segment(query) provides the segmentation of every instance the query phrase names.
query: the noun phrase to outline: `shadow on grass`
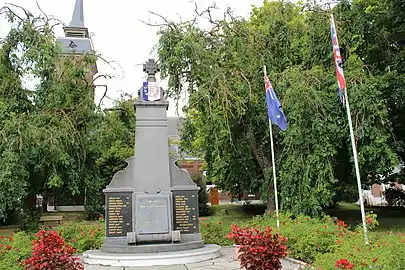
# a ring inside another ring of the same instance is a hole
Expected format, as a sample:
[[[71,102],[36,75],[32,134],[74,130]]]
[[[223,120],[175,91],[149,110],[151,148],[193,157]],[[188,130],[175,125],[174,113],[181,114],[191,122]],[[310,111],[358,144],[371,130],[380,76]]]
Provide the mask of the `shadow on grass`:
[[[242,225],[247,222],[253,217],[257,215],[261,215],[265,213],[266,209],[266,205],[259,204],[243,205],[238,205],[224,205],[212,206],[212,215],[203,218],[209,221],[220,221],[227,225],[231,225],[232,223],[236,223]]]
[[[373,230],[377,231],[385,231],[389,230],[400,231],[405,231],[405,208],[375,207],[366,207],[366,213],[371,211],[377,214],[377,218],[380,224],[381,225]],[[328,215],[336,217],[344,221],[352,227],[353,227],[361,223],[361,216],[360,207],[355,204],[340,204],[338,208],[326,209],[323,211]]]

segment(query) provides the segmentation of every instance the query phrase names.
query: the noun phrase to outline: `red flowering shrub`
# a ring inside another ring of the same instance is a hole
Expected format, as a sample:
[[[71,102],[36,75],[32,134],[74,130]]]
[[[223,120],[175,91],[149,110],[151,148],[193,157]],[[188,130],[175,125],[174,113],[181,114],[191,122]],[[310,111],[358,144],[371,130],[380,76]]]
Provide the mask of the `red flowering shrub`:
[[[267,227],[264,231],[260,231],[256,228],[252,227],[244,229],[232,224],[232,231],[229,235],[228,238],[234,242],[235,244],[240,246],[238,258],[240,260],[241,268],[259,270],[274,270],[281,269],[281,264],[280,259],[286,257],[287,253],[287,248],[285,244],[288,240],[280,234],[272,234],[271,228]]]
[[[348,260],[341,258],[343,259],[341,259],[337,261],[336,262],[335,267],[339,269],[341,269],[350,270],[354,268],[354,265],[348,262]]]
[[[317,254],[313,263],[313,267],[318,267],[322,269],[331,269],[331,262],[336,262],[335,266],[339,269],[389,269],[395,270],[404,269],[402,265],[405,265],[405,258],[403,255],[403,251],[405,248],[405,238],[401,233],[369,234],[369,245],[367,246],[364,241],[363,232],[358,230],[354,231],[349,231],[332,252]],[[336,258],[345,258],[341,260],[336,261]]]
[[[293,218],[290,213],[284,212],[280,214],[280,229],[276,231],[281,233],[290,240],[286,244],[292,258],[300,260],[308,263],[312,263],[317,254],[321,254],[333,252],[340,243],[347,235],[349,230],[348,225],[342,221],[330,217],[326,217],[323,219],[312,218],[304,215],[295,215]],[[253,218],[251,224],[263,230],[267,227],[271,227],[274,228],[276,224],[276,216],[274,215],[266,214],[262,216],[257,216]]]
[[[231,225],[225,225],[220,221],[215,220],[217,219],[213,219],[207,220],[201,217],[200,222],[200,231],[205,242],[205,243],[210,244],[217,244],[223,246],[228,246],[232,244],[232,243],[227,237],[231,229]]]
[[[56,232],[52,231],[47,232],[42,230],[36,234],[36,240],[34,240],[33,245],[32,255],[30,259],[25,260],[26,269],[32,270],[36,269],[53,270],[79,270],[84,269],[83,265],[80,263],[78,258],[74,257],[75,250],[64,242],[66,241]]]
[[[31,256],[32,244],[33,237],[23,232],[17,232],[19,233],[12,234],[8,237],[0,237],[0,269],[21,269],[20,267],[24,265],[24,260]]]
[[[73,224],[67,226],[59,227],[56,231],[61,235],[70,246],[74,247],[77,253],[82,253],[86,251],[86,250],[99,249],[102,243],[105,236],[105,228],[104,224],[100,223],[96,225],[91,225],[81,222]]]

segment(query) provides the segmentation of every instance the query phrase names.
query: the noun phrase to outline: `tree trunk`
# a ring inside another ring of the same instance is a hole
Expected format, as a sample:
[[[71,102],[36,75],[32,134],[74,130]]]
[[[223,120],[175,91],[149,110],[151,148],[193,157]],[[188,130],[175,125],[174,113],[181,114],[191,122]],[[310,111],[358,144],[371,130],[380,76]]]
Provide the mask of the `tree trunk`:
[[[24,201],[24,208],[27,209],[31,209],[36,207],[37,200],[35,192],[29,192],[25,198]]]
[[[49,198],[45,196],[43,198],[41,210],[42,210],[42,213],[47,213],[48,211],[47,207],[49,200]]]
[[[268,185],[267,196],[267,209],[271,211],[274,211],[275,209],[274,192],[274,187],[269,178],[268,181],[269,181]]]

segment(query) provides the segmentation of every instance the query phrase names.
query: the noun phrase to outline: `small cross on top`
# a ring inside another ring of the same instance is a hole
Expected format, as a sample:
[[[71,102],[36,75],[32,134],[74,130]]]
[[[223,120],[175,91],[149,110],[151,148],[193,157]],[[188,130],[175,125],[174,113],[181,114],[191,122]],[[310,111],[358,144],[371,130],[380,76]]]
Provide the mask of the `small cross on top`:
[[[154,59],[150,59],[144,64],[143,65],[143,71],[149,75],[154,75],[158,72],[160,72],[160,66],[158,65]]]

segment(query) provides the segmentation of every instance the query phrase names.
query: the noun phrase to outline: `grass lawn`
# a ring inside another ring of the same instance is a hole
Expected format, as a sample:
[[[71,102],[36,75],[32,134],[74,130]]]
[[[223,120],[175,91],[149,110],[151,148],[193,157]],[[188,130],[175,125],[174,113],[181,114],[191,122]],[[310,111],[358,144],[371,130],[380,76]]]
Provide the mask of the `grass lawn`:
[[[225,225],[231,225],[232,223],[236,223],[240,224],[249,221],[253,216],[258,215],[262,215],[266,209],[266,205],[252,205],[246,206],[236,205],[232,205],[220,205],[212,207],[213,215],[206,217],[202,217],[207,221],[217,222],[220,221]]]
[[[7,237],[9,237],[11,233],[12,233],[18,230],[18,226],[0,226],[0,236]]]
[[[63,216],[63,221],[62,219],[61,225],[65,226],[76,222],[80,222],[85,223],[91,225],[95,224],[93,225],[99,224],[95,221],[86,221],[84,212],[48,212],[50,213],[45,213],[42,215],[47,216],[53,216],[51,215],[58,216]],[[16,225],[12,225],[8,226],[0,226],[0,236],[8,237],[11,233],[18,231],[18,226]]]
[[[388,231],[405,232],[405,208],[398,208],[376,207],[366,207],[366,212],[372,211],[377,214],[377,218],[380,224],[381,225],[373,230],[376,232],[384,232]],[[337,208],[325,209],[325,211],[328,215],[336,217],[344,221],[352,227],[356,226],[356,225],[361,223],[361,214],[359,205],[353,204],[341,203]]]

